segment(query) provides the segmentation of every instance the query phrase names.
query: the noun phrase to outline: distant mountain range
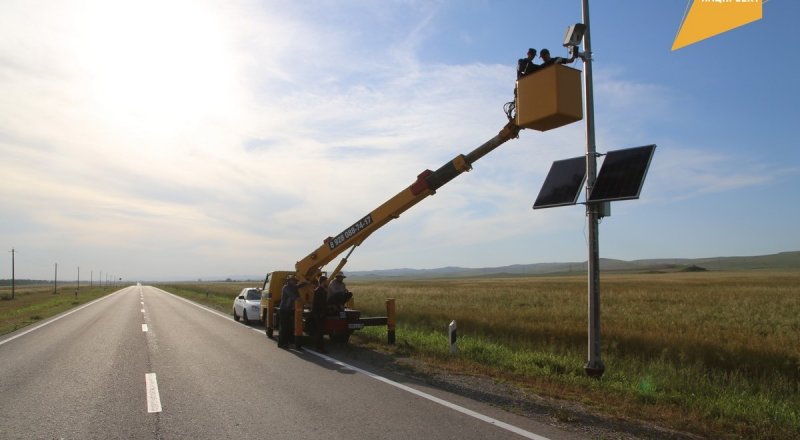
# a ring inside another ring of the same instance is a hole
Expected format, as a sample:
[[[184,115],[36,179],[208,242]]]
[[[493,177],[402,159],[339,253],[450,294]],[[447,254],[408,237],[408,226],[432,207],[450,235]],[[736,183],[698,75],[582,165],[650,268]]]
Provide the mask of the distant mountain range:
[[[600,258],[600,271],[622,273],[626,272],[637,273],[647,273],[693,271],[774,270],[800,270],[800,251],[794,251],[768,255],[702,258],[693,259],[677,258],[647,259],[628,261]],[[409,268],[361,271],[345,271],[348,277],[357,278],[409,278],[413,279],[436,278],[453,278],[507,276],[562,275],[586,273],[588,265],[584,262],[575,262],[520,264],[496,267],[478,268],[446,267],[431,269],[413,269]],[[264,275],[249,275],[214,276],[195,278],[165,278],[147,281],[252,281],[259,286],[263,281]],[[53,280],[18,280],[16,285],[49,283]],[[11,285],[11,280],[0,280],[0,287]]]
[[[628,261],[600,258],[600,271],[621,272],[662,272],[701,271],[705,270],[716,271],[772,269],[779,270],[800,270],[800,250],[769,255],[686,259],[675,258],[651,259]],[[585,273],[587,269],[587,262],[576,262],[523,264],[497,267],[479,268],[446,267],[431,269],[397,269],[362,271],[347,271],[348,277],[371,278],[425,278],[509,276]]]

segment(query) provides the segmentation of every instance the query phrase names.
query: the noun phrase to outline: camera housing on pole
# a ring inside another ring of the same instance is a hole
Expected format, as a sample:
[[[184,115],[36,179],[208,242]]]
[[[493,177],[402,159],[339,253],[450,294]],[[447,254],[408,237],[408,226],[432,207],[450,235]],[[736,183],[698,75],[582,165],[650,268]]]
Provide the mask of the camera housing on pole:
[[[567,47],[571,56],[578,57],[585,61],[587,57],[591,55],[586,52],[580,52],[579,47],[587,29],[587,25],[580,23],[576,23],[568,27],[565,34],[563,46]]]

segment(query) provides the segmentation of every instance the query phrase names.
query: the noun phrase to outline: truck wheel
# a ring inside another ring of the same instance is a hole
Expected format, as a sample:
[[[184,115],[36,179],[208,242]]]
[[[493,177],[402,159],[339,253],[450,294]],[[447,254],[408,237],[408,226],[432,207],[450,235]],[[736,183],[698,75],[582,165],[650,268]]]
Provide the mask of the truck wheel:
[[[249,324],[250,320],[249,322],[248,316],[246,310],[243,313],[242,320],[245,325]]]
[[[234,307],[233,313],[233,317],[236,322],[238,322],[240,321],[240,317],[239,316],[236,312],[235,308]]]
[[[273,331],[275,331],[271,328],[267,327],[266,330],[266,335],[269,339],[273,339]]]

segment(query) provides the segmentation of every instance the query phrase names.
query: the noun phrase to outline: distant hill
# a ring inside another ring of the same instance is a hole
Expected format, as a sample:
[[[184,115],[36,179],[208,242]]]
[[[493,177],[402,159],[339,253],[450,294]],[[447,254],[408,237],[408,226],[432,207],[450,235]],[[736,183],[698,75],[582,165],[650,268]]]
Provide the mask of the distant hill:
[[[674,258],[648,259],[628,261],[613,259],[600,259],[601,271],[623,273],[707,271],[760,270],[800,270],[800,250],[769,255],[722,257],[690,259]],[[586,261],[580,262],[567,262],[524,264],[518,264],[507,266],[480,268],[446,267],[431,269],[415,269],[407,268],[380,270],[358,271],[345,270],[348,277],[367,278],[442,278],[548,275],[562,275],[586,273],[587,267]],[[263,283],[264,275],[252,275],[205,276],[190,278],[166,278],[146,281],[154,282],[165,281],[197,281],[216,282],[223,281],[250,282],[259,286]],[[0,280],[1,287],[4,280]]]
[[[761,270],[765,269],[784,270],[800,270],[800,250],[769,255],[724,257],[689,259],[674,258],[670,259],[648,259],[628,261],[612,259],[600,259],[600,271],[613,272],[661,272],[704,271]],[[506,266],[483,268],[446,267],[433,269],[397,269],[362,271],[347,271],[348,276],[364,278],[432,278],[455,277],[510,276],[585,273],[587,269],[587,262],[576,262],[521,264]]]

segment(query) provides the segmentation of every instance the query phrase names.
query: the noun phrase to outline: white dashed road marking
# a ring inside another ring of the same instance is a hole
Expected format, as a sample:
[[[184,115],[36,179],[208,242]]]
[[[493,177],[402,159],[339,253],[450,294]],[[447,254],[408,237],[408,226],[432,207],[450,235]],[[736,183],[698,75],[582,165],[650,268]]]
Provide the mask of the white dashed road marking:
[[[142,330],[143,332],[147,332],[148,331],[148,327],[147,324],[142,324]]]
[[[149,373],[145,375],[147,402],[147,409],[148,413],[158,413],[162,411],[161,403],[159,393],[157,381],[155,373]]]

